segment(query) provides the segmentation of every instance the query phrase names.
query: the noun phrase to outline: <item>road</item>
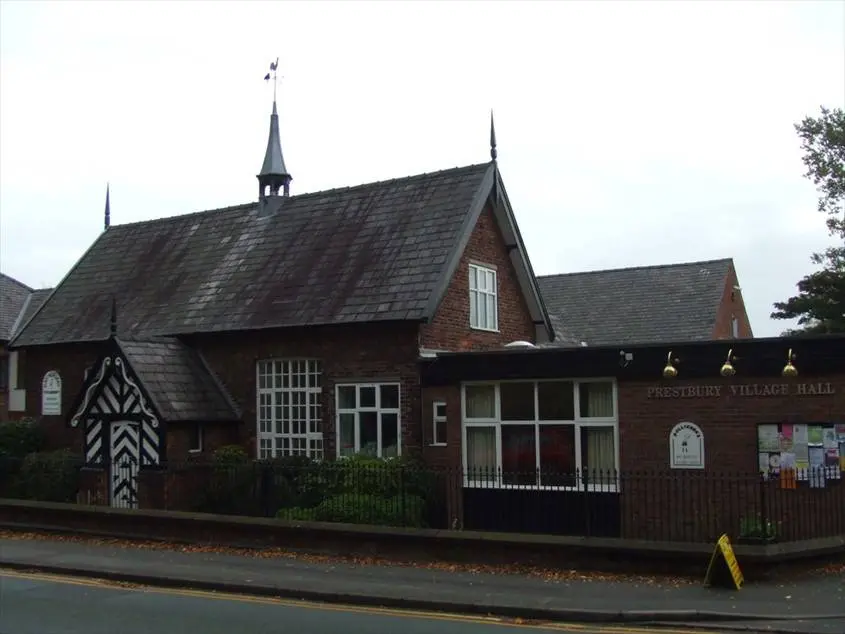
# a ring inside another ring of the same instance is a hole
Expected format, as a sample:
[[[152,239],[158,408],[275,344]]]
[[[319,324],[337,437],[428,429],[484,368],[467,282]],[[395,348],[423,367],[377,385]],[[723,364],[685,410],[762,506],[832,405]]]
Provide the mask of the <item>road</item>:
[[[232,634],[242,632],[253,634],[269,634],[293,632],[297,634],[335,634],[346,631],[373,634],[433,634],[447,631],[451,634],[548,634],[566,632],[574,634],[646,634],[655,630],[629,627],[606,627],[572,624],[527,625],[505,622],[501,620],[375,608],[348,607],[209,592],[118,585],[94,580],[0,570],[0,634],[150,634],[183,634],[190,631],[199,634]],[[666,629],[661,634],[693,634],[692,631]]]

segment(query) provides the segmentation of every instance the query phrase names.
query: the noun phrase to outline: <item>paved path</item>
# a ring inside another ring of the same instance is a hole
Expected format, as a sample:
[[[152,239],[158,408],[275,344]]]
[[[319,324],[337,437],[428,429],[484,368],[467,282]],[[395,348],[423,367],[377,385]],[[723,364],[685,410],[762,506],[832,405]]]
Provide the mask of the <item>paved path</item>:
[[[188,631],[206,634],[230,634],[240,632],[255,634],[294,632],[301,634],[336,634],[342,632],[358,632],[370,634],[439,634],[444,631],[456,634],[618,634],[613,630],[598,626],[536,625],[510,624],[500,620],[363,608],[353,608],[206,592],[120,587],[89,580],[0,572],[0,634],[115,634],[183,634]],[[648,630],[628,629],[623,634],[648,634]],[[677,631],[673,634],[695,634]]]
[[[270,558],[111,546],[73,541],[0,539],[0,567],[12,567],[95,577],[103,576],[153,585],[167,585],[365,605],[380,605],[451,612],[491,614],[561,621],[601,622],[626,621],[691,621],[757,619],[790,619],[792,631],[801,617],[813,617],[800,631],[830,632],[834,634],[845,632],[845,579],[831,575],[782,585],[749,584],[740,591],[723,591],[696,584],[680,585],[602,581],[550,582],[535,577],[442,571],[399,566],[370,566],[335,563],[318,564],[286,558]],[[822,628],[824,616],[831,618],[832,629]]]

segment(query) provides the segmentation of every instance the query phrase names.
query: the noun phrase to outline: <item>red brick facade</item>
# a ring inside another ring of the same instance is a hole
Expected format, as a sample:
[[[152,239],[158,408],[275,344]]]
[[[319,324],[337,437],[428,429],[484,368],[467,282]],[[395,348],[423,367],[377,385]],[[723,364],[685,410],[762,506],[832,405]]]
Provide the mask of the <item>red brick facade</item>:
[[[739,288],[738,279],[735,269],[732,264],[726,279],[722,300],[717,311],[712,339],[733,339],[733,320],[737,319],[737,338],[749,338],[753,336],[752,330],[745,306],[741,290]]]
[[[668,440],[670,431],[675,424],[685,420],[697,424],[704,434],[706,469],[719,472],[730,471],[752,473],[757,471],[757,423],[772,423],[845,422],[845,375],[819,378],[773,379],[764,378],[745,380],[717,378],[703,382],[624,382],[619,385],[620,470],[659,470],[668,468]],[[814,383],[830,384],[835,393],[831,395],[747,396],[734,395],[730,387],[742,385],[775,386]],[[668,386],[678,389],[702,384],[718,387],[720,396],[680,398],[649,398],[649,388]]]
[[[516,277],[516,273],[502,236],[491,209],[487,206],[480,216],[452,280],[432,322],[421,327],[421,345],[426,348],[452,351],[475,350],[499,347],[515,340],[535,342],[535,327]],[[469,263],[495,268],[497,273],[498,311],[498,333],[469,329]]]

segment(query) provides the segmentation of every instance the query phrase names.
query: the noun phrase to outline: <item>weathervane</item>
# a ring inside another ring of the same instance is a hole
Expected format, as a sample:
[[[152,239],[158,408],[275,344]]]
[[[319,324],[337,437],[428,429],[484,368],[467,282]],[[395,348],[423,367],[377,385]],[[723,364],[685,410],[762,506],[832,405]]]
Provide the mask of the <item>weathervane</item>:
[[[277,78],[278,56],[275,61],[270,64],[270,72],[267,73],[264,78],[265,81],[269,81],[272,75],[273,84],[274,90],[274,103],[276,100]]]

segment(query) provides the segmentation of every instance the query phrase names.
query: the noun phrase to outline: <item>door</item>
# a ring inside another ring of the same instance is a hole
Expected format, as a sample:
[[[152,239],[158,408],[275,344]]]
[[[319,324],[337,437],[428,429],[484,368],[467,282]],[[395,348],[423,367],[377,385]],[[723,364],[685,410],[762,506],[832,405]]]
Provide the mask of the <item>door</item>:
[[[110,496],[111,506],[121,508],[136,508],[138,503],[138,483],[140,427],[138,423],[121,421],[111,423],[110,444],[111,477]]]

